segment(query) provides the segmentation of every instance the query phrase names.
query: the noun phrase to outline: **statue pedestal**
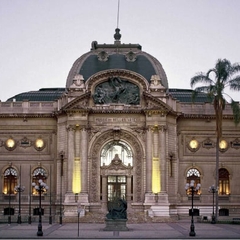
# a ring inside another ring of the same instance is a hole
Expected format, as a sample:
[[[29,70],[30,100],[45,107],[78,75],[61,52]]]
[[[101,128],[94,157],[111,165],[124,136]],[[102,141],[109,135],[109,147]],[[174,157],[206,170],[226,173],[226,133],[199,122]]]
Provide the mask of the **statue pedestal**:
[[[127,219],[105,219],[106,227],[102,230],[105,231],[129,231],[129,230],[126,225]]]

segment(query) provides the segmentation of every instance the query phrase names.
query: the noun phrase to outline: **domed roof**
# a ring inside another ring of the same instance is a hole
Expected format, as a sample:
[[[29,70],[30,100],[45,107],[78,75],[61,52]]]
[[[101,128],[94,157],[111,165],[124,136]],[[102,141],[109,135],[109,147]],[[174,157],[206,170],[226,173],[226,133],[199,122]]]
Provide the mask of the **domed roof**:
[[[151,76],[154,75],[159,75],[161,80],[161,84],[168,89],[168,82],[167,77],[163,68],[160,62],[155,58],[151,55],[141,50],[143,48],[138,44],[121,44],[120,39],[121,38],[120,29],[116,28],[114,36],[115,39],[114,44],[99,44],[95,41],[92,42],[92,46],[91,50],[76,60],[71,69],[68,76],[66,84],[66,88],[69,88],[72,84],[73,79],[76,74],[81,74],[85,81],[93,75],[101,71],[113,69],[122,69],[132,71],[137,73],[143,76],[146,80],[150,82]]]

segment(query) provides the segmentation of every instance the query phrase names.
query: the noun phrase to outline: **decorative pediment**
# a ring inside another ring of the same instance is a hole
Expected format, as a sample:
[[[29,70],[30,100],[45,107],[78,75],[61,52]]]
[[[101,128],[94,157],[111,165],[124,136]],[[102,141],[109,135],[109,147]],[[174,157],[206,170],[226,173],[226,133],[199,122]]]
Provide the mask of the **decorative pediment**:
[[[116,153],[114,158],[109,165],[105,166],[107,165],[103,165],[102,168],[102,169],[109,170],[123,170],[132,169],[132,166],[128,165],[130,166],[126,166],[119,157],[118,154],[117,155]]]
[[[88,110],[89,106],[89,102],[91,94],[92,93],[88,92],[84,94],[78,97],[77,97],[73,100],[65,105],[61,110],[65,112],[74,111],[79,111],[84,110],[84,111]]]
[[[157,114],[165,115],[169,113],[172,109],[165,103],[159,99],[151,95],[146,92],[143,92],[143,96],[145,101],[146,106],[145,107],[145,112],[149,113],[148,114],[148,115]]]

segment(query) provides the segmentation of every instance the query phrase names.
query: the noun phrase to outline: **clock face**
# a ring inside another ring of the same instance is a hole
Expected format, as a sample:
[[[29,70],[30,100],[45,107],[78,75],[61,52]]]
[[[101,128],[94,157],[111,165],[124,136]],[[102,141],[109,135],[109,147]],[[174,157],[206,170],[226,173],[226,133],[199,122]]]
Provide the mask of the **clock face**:
[[[13,148],[15,145],[15,141],[14,140],[10,138],[10,140],[9,138],[6,142],[6,146],[9,148]]]
[[[223,150],[226,149],[228,145],[226,141],[225,140],[221,140],[219,144],[219,148]]]
[[[197,149],[199,144],[197,140],[193,139],[194,140],[191,140],[189,144],[192,150],[193,149]]]
[[[41,139],[37,139],[35,143],[36,148],[39,149],[43,148],[44,145],[44,141]]]

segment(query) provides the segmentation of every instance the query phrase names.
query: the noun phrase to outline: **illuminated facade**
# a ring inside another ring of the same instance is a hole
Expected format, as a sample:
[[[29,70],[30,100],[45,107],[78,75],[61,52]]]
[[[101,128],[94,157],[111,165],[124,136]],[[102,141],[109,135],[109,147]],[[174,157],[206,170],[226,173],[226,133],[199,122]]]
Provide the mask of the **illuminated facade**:
[[[56,222],[59,214],[63,213],[63,220],[72,221],[77,214],[77,208],[81,206],[85,211],[83,215],[91,222],[90,214],[106,217],[108,202],[118,196],[128,201],[128,219],[138,219],[145,214],[149,220],[155,217],[166,218],[177,218],[188,214],[191,202],[183,186],[192,180],[202,185],[195,198],[196,208],[199,209],[199,215],[212,215],[212,196],[208,191],[209,187],[215,183],[216,150],[215,123],[214,110],[204,94],[200,94],[193,104],[191,100],[191,90],[169,88],[167,77],[159,61],[148,53],[143,52],[139,44],[121,44],[120,33],[116,31],[114,44],[99,44],[93,41],[91,50],[78,58],[70,69],[65,88],[47,89],[19,94],[0,104],[0,168],[2,181],[0,185],[1,195],[0,208],[3,213],[1,220],[10,206],[17,214],[17,193],[13,190],[20,180],[25,189],[22,195],[22,215],[32,215],[37,207],[38,194],[30,184],[41,179],[50,187],[43,195],[44,216],[48,216],[51,210]],[[240,159],[240,126],[234,126],[231,108],[227,104],[223,119],[223,137],[220,148],[219,191],[219,204],[220,214],[232,216],[240,214],[240,189],[239,185]]]

